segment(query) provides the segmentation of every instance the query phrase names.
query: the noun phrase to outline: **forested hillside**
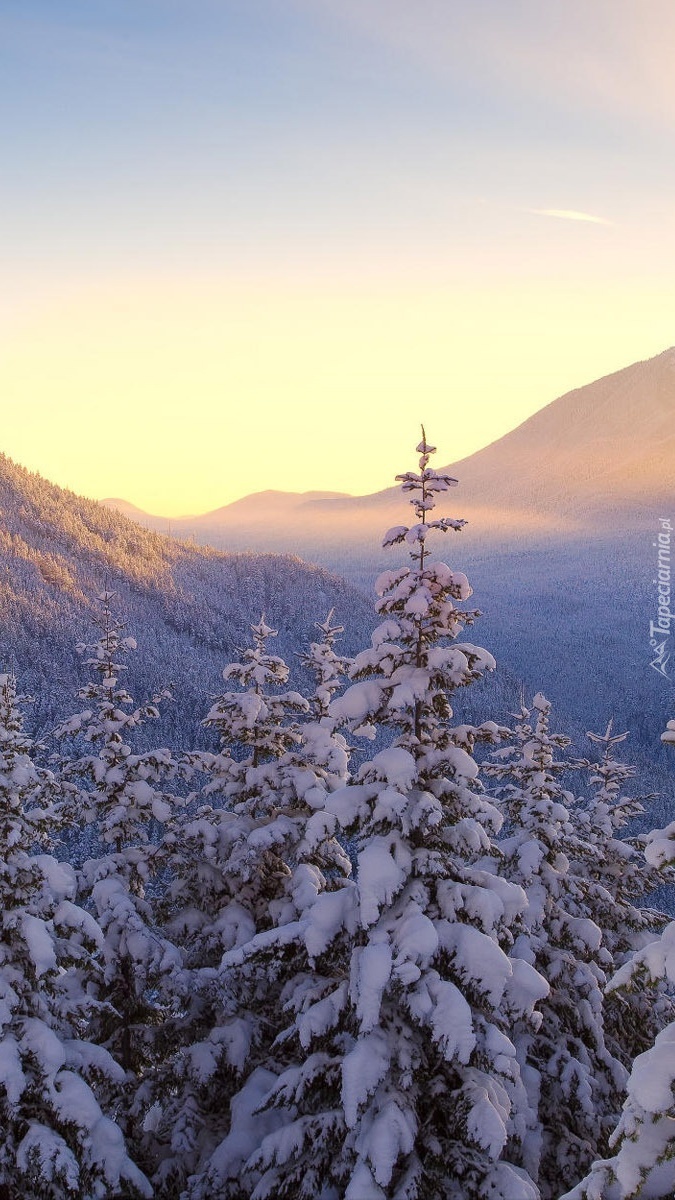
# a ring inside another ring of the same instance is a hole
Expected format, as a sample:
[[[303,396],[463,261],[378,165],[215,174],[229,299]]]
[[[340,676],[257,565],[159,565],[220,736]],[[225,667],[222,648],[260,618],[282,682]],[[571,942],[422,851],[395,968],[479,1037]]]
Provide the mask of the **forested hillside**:
[[[277,630],[280,651],[292,660],[312,636],[314,623],[334,607],[345,627],[345,646],[352,649],[372,620],[370,604],[358,591],[334,575],[289,556],[266,554],[227,554],[165,538],[100,505],[55,486],[0,456],[0,667],[20,675],[23,689],[35,696],[30,721],[39,732],[49,730],[68,707],[81,674],[75,644],[90,637],[96,607],[95,596],[107,587],[116,591],[129,630],[143,649],[130,664],[130,682],[136,692],[148,694],[157,687],[175,684],[175,701],[166,714],[167,737],[188,744],[193,738],[210,693],[218,687],[223,663],[248,641],[249,627],[264,611]]]

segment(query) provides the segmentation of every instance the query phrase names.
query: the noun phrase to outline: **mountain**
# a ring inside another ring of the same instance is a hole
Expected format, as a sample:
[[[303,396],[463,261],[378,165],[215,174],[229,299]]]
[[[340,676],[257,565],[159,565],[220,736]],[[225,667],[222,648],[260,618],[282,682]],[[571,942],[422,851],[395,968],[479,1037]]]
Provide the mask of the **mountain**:
[[[455,464],[452,469],[462,483],[462,493],[470,506],[485,503],[504,512],[535,511],[566,532],[574,528],[613,524],[618,512],[633,523],[642,523],[647,514],[667,510],[675,498],[675,346],[654,358],[634,365],[566,394],[542,409],[513,431],[477,453]]]
[[[617,527],[648,528],[655,512],[675,512],[675,346],[652,359],[632,365],[556,399],[506,435],[471,456],[448,465],[447,470],[458,478],[460,486],[453,498],[455,513],[469,519],[468,542],[539,541],[605,533]],[[285,550],[338,570],[348,569],[377,543],[388,524],[399,524],[405,511],[398,488],[394,487],[361,498],[325,493],[293,494],[273,491],[257,493],[209,513],[172,522],[172,533],[226,549]],[[143,516],[145,525],[166,527],[166,519]]]
[[[186,520],[212,524],[229,523],[238,524],[247,519],[255,522],[266,521],[273,512],[287,514],[294,512],[301,512],[311,507],[317,502],[351,498],[346,493],[319,491],[310,491],[302,493],[292,493],[271,489],[251,494],[213,511],[196,518],[186,518]]]
[[[149,514],[132,503],[120,498],[104,498],[100,502],[104,507],[109,508],[122,514],[137,522],[142,523],[155,520],[166,520],[163,518],[157,518]]]
[[[47,731],[72,708],[74,690],[83,674],[74,643],[95,640],[96,594],[107,587],[117,593],[119,608],[140,649],[130,657],[129,685],[139,700],[173,680],[177,697],[169,712],[166,727],[174,744],[192,745],[199,736],[198,718],[208,710],[208,696],[222,687],[221,667],[249,643],[249,626],[265,611],[269,623],[280,631],[274,648],[292,664],[296,653],[314,636],[314,624],[332,608],[345,628],[343,653],[357,650],[373,618],[372,603],[353,587],[326,571],[286,555],[226,554],[164,537],[93,501],[83,499],[32,474],[0,454],[0,669],[15,671],[22,689],[34,694],[33,722],[38,731]]]

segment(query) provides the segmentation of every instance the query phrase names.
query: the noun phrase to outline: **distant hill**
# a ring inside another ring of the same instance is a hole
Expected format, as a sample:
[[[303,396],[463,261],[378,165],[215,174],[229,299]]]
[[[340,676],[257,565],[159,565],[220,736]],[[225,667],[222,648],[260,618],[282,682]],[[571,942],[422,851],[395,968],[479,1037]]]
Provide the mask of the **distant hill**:
[[[122,514],[49,483],[0,455],[0,670],[15,670],[22,689],[34,694],[33,723],[41,730],[50,729],[58,718],[72,709],[74,687],[82,674],[74,643],[95,639],[95,594],[107,586],[118,594],[120,608],[140,649],[130,657],[129,683],[140,701],[156,686],[176,682],[176,701],[169,712],[167,729],[174,741],[191,744],[208,706],[208,695],[222,687],[221,667],[249,643],[249,626],[264,612],[279,634],[274,648],[293,664],[297,653],[314,635],[314,621],[322,620],[332,606],[345,629],[344,653],[358,649],[373,618],[372,603],[342,579],[290,556],[222,553],[210,548],[186,544],[141,527]]]
[[[617,528],[647,529],[655,512],[675,512],[675,346],[652,359],[632,365],[555,400],[505,436],[476,453],[447,467],[460,481],[451,503],[457,514],[469,520],[464,539],[481,545],[508,540],[534,542],[608,533]],[[399,488],[393,487],[368,496],[356,497],[323,493],[260,492],[208,513],[171,522],[172,533],[225,549],[285,550],[349,574],[349,562],[369,557],[387,525],[401,522],[403,511]],[[167,527],[165,518],[136,516],[150,527]]]
[[[157,520],[165,520],[162,518],[156,518],[149,514],[132,503],[120,498],[104,498],[99,502],[105,507],[116,511],[129,518],[138,522]]]

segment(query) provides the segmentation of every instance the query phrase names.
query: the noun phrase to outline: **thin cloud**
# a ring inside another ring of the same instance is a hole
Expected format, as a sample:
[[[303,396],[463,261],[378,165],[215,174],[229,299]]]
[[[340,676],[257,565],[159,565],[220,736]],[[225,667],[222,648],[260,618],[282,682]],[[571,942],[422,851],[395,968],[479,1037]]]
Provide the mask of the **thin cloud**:
[[[536,209],[532,208],[523,210],[534,215],[548,217],[562,220],[583,222],[609,226],[614,223],[605,218],[577,210],[557,209]]]

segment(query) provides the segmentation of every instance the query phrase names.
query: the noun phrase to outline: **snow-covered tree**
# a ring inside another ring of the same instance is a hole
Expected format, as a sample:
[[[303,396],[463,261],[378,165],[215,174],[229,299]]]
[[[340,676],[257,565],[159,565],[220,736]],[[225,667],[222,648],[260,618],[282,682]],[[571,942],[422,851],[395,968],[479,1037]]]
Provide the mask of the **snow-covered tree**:
[[[487,651],[456,638],[477,614],[458,606],[472,594],[465,576],[430,557],[428,535],[462,528],[463,521],[430,518],[437,497],[457,482],[428,466],[432,448],[423,436],[419,471],[399,476],[415,510],[415,524],[389,531],[384,544],[408,543],[414,564],[383,573],[378,582],[380,623],[368,648],[355,658],[351,687],[331,704],[331,714],[358,734],[388,733],[392,743],[360,768],[352,782],[330,796],[327,804],[356,848],[356,886],[320,894],[304,916],[303,934],[311,972],[291,983],[282,996],[291,1020],[276,1046],[287,1063],[259,1110],[279,1117],[280,1127],[266,1136],[247,1164],[253,1197],[336,1200],[477,1200],[484,1197],[525,1200],[538,1194],[527,1174],[503,1157],[522,1092],[515,1049],[507,1033],[512,1020],[525,1017],[547,988],[530,964],[508,958],[509,926],[524,904],[523,890],[503,881],[476,861],[490,854],[500,815],[481,795],[472,749],[476,736],[495,737],[496,725],[475,728],[452,724],[451,696],[495,665]]]
[[[310,712],[314,720],[335,727],[336,721],[330,714],[330,704],[334,697],[342,688],[351,668],[352,660],[338,653],[335,646],[337,640],[344,631],[344,626],[333,624],[334,610],[331,609],[324,621],[315,623],[315,627],[321,636],[318,640],[311,642],[308,650],[299,655],[302,666],[315,677],[315,690],[307,696]]]
[[[282,1022],[281,995],[288,979],[306,970],[307,951],[297,936],[298,923],[307,905],[321,892],[339,889],[350,872],[349,858],[332,835],[335,820],[325,813],[326,794],[346,776],[347,748],[326,714],[327,703],[339,682],[340,660],[332,647],[339,628],[326,621],[323,642],[313,644],[308,656],[318,681],[312,704],[287,686],[289,671],[282,659],[268,652],[267,643],[276,634],[263,619],[253,628],[253,646],[222,672],[227,683],[235,685],[214,700],[205,722],[219,733],[220,752],[192,759],[208,772],[201,799],[211,800],[188,813],[169,840],[170,910],[168,927],[185,952],[184,1013],[175,1026],[177,1048],[168,1065],[170,1078],[155,1108],[155,1129],[163,1160],[157,1179],[162,1188],[180,1186],[191,1176],[190,1197],[238,1195],[237,1175],[242,1153],[242,1123],[251,1125],[249,1098],[274,1065],[273,1040]]]
[[[623,790],[635,776],[635,769],[616,757],[616,748],[626,740],[628,733],[614,734],[611,720],[604,734],[588,733],[588,737],[601,753],[600,761],[585,760],[581,765],[590,771],[591,792],[587,799],[576,803],[571,814],[582,839],[583,856],[571,866],[583,880],[583,910],[602,930],[602,966],[607,975],[613,975],[634,952],[649,943],[666,922],[665,915],[639,904],[643,897],[658,887],[675,879],[672,871],[663,866],[657,869],[645,860],[641,838],[625,836],[626,827],[645,812],[645,802],[653,797],[629,797]],[[605,1038],[613,1053],[627,1066],[652,1043],[659,1030],[675,1016],[667,988],[612,990],[606,996],[604,1010]]]
[[[612,964],[611,954],[603,947],[602,929],[593,917],[598,915],[589,901],[589,889],[601,893],[590,864],[594,854],[604,855],[603,836],[587,841],[588,823],[575,821],[575,799],[560,778],[571,766],[560,755],[570,745],[568,738],[550,731],[550,702],[537,693],[529,710],[523,707],[512,733],[511,744],[493,752],[493,763],[484,770],[497,781],[496,791],[506,818],[505,835],[499,843],[503,858],[500,872],[524,889],[529,904],[520,917],[512,955],[532,964],[550,984],[550,993],[539,1003],[540,1026],[514,1030],[523,1077],[530,1099],[529,1129],[523,1141],[523,1163],[538,1182],[543,1197],[555,1200],[562,1189],[581,1177],[605,1146],[619,1107],[626,1071],[607,1046],[603,1018],[604,967]],[[605,841],[613,833],[607,794],[598,809]],[[611,772],[606,772],[610,797],[614,796]],[[603,915],[612,898],[602,895]]]
[[[671,1021],[658,1034],[653,1045],[635,1059],[626,1088],[626,1098],[620,1119],[610,1141],[612,1156],[596,1162],[585,1179],[562,1200],[650,1200],[670,1198],[675,1194],[675,1022]],[[644,987],[652,989],[666,983],[675,988],[675,922],[670,922],[660,937],[640,949],[620,969],[609,983],[611,992]],[[675,821],[664,829],[653,832],[646,840],[645,854],[650,865],[657,869],[675,863]],[[667,744],[675,744],[675,721],[670,721],[661,739]]]
[[[128,1156],[121,1130],[101,1107],[100,1094],[119,1084],[125,1074],[108,1052],[87,1039],[87,1028],[98,1013],[89,985],[96,972],[95,957],[103,938],[97,922],[76,903],[76,878],[72,867],[41,851],[39,844],[49,832],[56,833],[54,810],[55,780],[33,764],[31,742],[23,730],[23,715],[12,676],[0,675],[0,1046],[0,1195],[37,1200],[150,1196],[151,1186]]]
[[[155,868],[156,846],[151,838],[172,815],[172,800],[163,787],[175,768],[169,749],[134,751],[129,741],[142,724],[158,717],[159,697],[138,708],[120,680],[125,668],[122,657],[136,647],[133,639],[123,636],[124,625],[112,613],[113,592],[100,594],[100,639],[77,647],[95,676],[77,694],[88,706],[62,724],[55,735],[76,739],[74,754],[63,762],[64,786],[69,790],[71,811],[93,827],[98,846],[80,868],[80,892],[94,912],[103,932],[101,1000],[105,1000],[93,1025],[92,1036],[110,1051],[126,1073],[125,1085],[118,1091],[120,1124],[136,1133],[137,1091],[144,1073],[153,1061],[158,1026],[164,1017],[163,1000],[171,973],[179,968],[179,953],[157,929],[147,891]]]

